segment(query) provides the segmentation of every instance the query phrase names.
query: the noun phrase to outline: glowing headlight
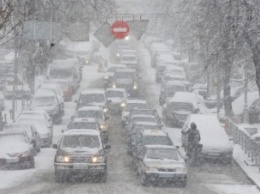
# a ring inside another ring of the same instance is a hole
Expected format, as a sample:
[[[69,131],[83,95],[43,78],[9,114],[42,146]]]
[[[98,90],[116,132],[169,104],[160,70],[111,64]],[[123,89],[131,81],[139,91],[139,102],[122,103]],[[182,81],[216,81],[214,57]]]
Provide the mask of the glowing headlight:
[[[130,36],[126,36],[125,39],[127,41],[129,41],[131,39]]]
[[[116,84],[113,84],[112,87],[115,88],[116,88]]]
[[[85,61],[87,65],[89,62],[88,60]]]
[[[93,157],[92,158],[92,163],[100,163],[105,162],[105,158],[102,156],[95,156]]]
[[[108,128],[107,124],[103,123],[105,124],[100,124],[101,131],[102,130],[106,130]]]
[[[125,101],[124,103],[123,101],[120,105],[121,107],[125,107],[126,105]]]
[[[134,83],[133,89],[136,90],[138,88],[136,83],[135,85]]]
[[[57,156],[56,161],[59,162],[69,162],[70,160],[68,156]]]
[[[104,108],[103,110],[105,113],[108,112],[108,108]]]
[[[109,77],[108,76],[104,76],[104,79],[109,79]]]
[[[118,57],[120,57],[120,54],[118,53],[115,55]]]

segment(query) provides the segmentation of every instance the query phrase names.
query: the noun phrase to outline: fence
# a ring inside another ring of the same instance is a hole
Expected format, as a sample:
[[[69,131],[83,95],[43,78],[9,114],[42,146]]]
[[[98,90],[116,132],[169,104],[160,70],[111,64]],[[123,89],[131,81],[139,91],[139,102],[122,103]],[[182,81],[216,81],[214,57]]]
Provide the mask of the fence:
[[[233,137],[233,140],[235,144],[239,144],[244,151],[252,162],[259,168],[259,172],[260,170],[260,144],[257,143],[253,140],[248,132],[239,128],[234,122],[228,119],[226,125],[227,129],[227,133]]]

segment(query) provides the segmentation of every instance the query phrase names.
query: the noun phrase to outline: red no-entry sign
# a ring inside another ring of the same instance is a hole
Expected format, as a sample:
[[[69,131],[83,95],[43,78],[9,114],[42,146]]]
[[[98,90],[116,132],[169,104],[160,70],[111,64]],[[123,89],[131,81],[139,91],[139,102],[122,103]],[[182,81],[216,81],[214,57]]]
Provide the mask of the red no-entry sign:
[[[122,39],[126,37],[129,33],[129,27],[127,23],[123,21],[117,21],[113,23],[111,27],[111,34],[117,39]]]

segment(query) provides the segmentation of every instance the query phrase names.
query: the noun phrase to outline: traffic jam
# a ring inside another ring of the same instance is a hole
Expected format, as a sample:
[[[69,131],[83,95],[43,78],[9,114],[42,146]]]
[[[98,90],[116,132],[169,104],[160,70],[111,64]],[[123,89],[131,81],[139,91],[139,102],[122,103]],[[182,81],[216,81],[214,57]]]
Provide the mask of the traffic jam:
[[[169,193],[173,191],[171,186],[183,190],[188,187],[188,193],[195,189],[197,193],[202,193],[205,189],[195,186],[198,179],[194,174],[204,173],[212,174],[203,167],[233,169],[233,146],[225,131],[223,122],[214,114],[206,112],[216,106],[216,102],[206,99],[208,89],[200,81],[206,78],[197,76],[202,71],[198,63],[191,63],[167,42],[154,37],[145,37],[140,41],[136,40],[132,35],[121,35],[109,48],[92,48],[88,55],[63,48],[62,53],[48,65],[43,82],[39,84],[32,96],[28,98],[28,104],[17,116],[16,120],[7,122],[0,134],[0,169],[7,171],[25,171],[29,169],[38,169],[47,160],[50,164],[46,169],[42,167],[41,172],[46,171],[46,177],[34,180],[36,185],[44,179],[61,186],[57,190],[76,184],[82,181],[89,181],[101,185],[107,185],[108,192],[111,182],[115,183],[129,174],[133,180],[137,181],[134,186],[146,188],[159,186],[160,192],[164,192],[161,186],[170,188]],[[7,91],[4,96],[6,101],[15,95]],[[116,33],[126,33],[121,28]],[[43,153],[47,157],[40,162]],[[38,177],[34,173],[30,177]],[[103,191],[93,193],[105,193]]]

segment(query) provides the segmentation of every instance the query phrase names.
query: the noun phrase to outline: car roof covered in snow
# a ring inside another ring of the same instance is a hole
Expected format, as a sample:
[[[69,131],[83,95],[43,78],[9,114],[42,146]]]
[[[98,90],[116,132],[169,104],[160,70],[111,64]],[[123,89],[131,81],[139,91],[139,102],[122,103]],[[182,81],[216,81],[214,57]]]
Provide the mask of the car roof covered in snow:
[[[139,114],[136,114],[132,115],[132,118],[155,118],[155,116],[153,115],[149,115]]]
[[[180,86],[184,86],[185,88],[185,83],[183,81],[179,80],[176,80],[172,81],[167,81],[163,84],[167,87],[175,85],[176,87],[176,85]]]
[[[81,90],[81,95],[90,94],[105,94],[105,90],[103,89],[87,89],[82,91]]]
[[[136,104],[140,103],[141,104],[147,104],[147,101],[138,99],[128,99],[127,102],[127,104],[132,104],[130,103]]]
[[[143,136],[168,136],[168,134],[161,130],[155,129],[156,130],[152,130],[148,129],[149,130],[144,130],[142,133]]]
[[[123,88],[107,88],[106,91],[114,91],[125,92],[127,91]]]
[[[144,122],[140,121],[142,122],[139,121],[134,123],[136,124],[134,125],[141,126],[154,126],[158,127],[158,123],[154,122]]]
[[[131,68],[130,68],[127,68],[123,69],[117,69],[116,72],[129,72],[133,73],[134,72],[135,74],[136,70]]]
[[[75,118],[73,121],[73,123],[79,122],[92,123],[97,123],[97,120],[94,118]]]
[[[166,72],[168,70],[175,70],[184,71],[184,68],[176,65],[170,65],[172,66],[167,66],[166,68]]]
[[[176,92],[173,97],[169,99],[170,104],[172,102],[184,102],[193,104],[194,108],[197,109],[198,107],[196,96],[194,93],[188,92]]]
[[[100,133],[98,130],[84,129],[70,129],[68,130],[67,130],[62,134],[67,135],[83,135],[81,134],[88,135],[98,135],[99,137]]]
[[[80,108],[79,107],[78,111],[88,111],[93,110],[98,111],[102,111],[101,107],[97,106],[84,106]]]

